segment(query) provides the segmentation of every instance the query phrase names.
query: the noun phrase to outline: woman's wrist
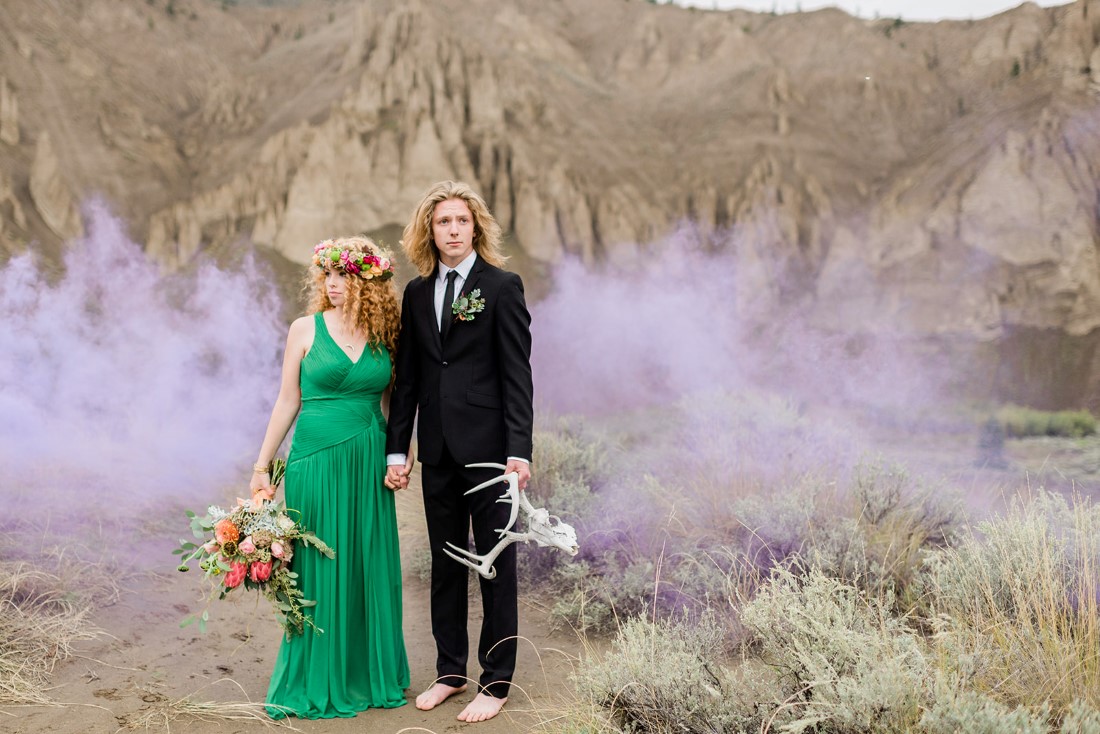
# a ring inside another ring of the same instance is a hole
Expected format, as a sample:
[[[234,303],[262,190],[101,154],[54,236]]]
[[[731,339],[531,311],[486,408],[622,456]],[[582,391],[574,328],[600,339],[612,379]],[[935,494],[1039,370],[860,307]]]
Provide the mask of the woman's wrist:
[[[269,474],[270,470],[270,463],[266,464],[256,463],[253,467],[253,474]]]

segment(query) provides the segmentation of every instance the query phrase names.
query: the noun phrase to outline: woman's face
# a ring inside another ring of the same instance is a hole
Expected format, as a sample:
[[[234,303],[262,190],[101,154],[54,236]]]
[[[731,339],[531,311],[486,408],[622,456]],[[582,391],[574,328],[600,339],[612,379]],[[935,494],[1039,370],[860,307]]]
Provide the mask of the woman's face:
[[[344,303],[346,299],[347,291],[346,275],[343,271],[335,269],[325,269],[325,287],[328,298],[334,307],[341,307]]]

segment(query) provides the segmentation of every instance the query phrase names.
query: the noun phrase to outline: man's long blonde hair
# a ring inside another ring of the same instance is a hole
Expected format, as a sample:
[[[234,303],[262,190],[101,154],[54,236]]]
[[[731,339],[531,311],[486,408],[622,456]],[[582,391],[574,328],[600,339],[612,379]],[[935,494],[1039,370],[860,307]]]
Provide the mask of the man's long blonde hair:
[[[391,358],[395,354],[400,323],[400,311],[394,279],[381,280],[377,279],[367,280],[360,276],[349,274],[346,279],[346,298],[343,310],[344,327],[350,332],[362,331],[372,346],[382,345],[390,352]],[[309,294],[307,312],[311,314],[333,308],[325,287],[325,270],[312,264],[306,281]],[[379,246],[367,237],[354,236],[336,239],[333,244],[339,248],[381,256],[388,256]]]
[[[473,248],[480,258],[492,265],[502,268],[507,259],[501,249],[502,232],[500,227],[490,212],[484,200],[466,183],[447,180],[437,183],[430,188],[419,204],[413,217],[404,230],[401,244],[410,261],[423,277],[428,277],[435,271],[439,258],[439,252],[435,245],[433,237],[432,222],[436,205],[449,199],[458,199],[465,202],[473,217],[474,225]]]

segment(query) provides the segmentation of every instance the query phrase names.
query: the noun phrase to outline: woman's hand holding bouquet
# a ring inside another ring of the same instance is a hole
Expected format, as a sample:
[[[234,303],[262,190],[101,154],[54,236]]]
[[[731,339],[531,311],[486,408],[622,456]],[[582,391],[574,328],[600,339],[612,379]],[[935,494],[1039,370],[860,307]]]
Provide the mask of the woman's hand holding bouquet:
[[[273,464],[270,485],[254,487],[250,501],[239,497],[236,506],[228,510],[211,505],[203,518],[188,510],[192,532],[198,543],[184,540],[174,554],[185,555],[178,567],[179,571],[188,571],[190,562],[197,559],[206,579],[213,585],[208,599],[225,597],[230,591],[241,586],[259,591],[273,604],[275,613],[288,637],[302,632],[306,624],[321,632],[303,609],[316,605],[315,601],[305,599],[297,586],[297,575],[290,568],[296,541],[312,546],[329,558],[335,558],[334,550],[292,518],[283,503],[274,502],[277,487],[285,471],[285,462],[277,459]],[[209,617],[207,609],[197,619],[202,631]],[[185,626],[197,620],[190,616],[180,624]]]

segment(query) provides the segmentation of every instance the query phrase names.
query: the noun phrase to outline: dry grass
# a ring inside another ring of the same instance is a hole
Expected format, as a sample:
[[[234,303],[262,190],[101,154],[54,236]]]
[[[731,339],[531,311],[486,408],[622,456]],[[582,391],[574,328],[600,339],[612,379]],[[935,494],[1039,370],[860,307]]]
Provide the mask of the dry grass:
[[[101,632],[89,621],[90,607],[75,600],[60,576],[32,568],[29,564],[0,562],[0,704],[15,705],[31,704],[50,705],[55,703],[48,694],[50,676],[57,663],[73,655],[73,642],[95,639]]]
[[[6,521],[0,531],[0,617],[0,705],[61,705],[50,694],[51,676],[57,664],[75,654],[74,643],[97,639],[105,633],[90,621],[94,609],[117,602],[131,575],[123,570],[106,554],[102,528],[93,528],[87,543],[70,536],[64,544],[57,544],[47,517],[42,523]]]
[[[1100,710],[1100,534],[1100,508],[1078,497],[1070,504],[1061,496],[1042,493],[1028,501],[1017,503],[1003,519],[979,524],[977,534],[938,556],[933,566],[932,585],[936,611],[942,615],[937,641],[943,666],[958,672],[974,688],[1008,704],[1036,705],[1049,703],[1057,718],[1077,700]]]
[[[236,702],[196,701],[194,698],[201,690],[178,699],[169,699],[164,697],[138,712],[120,719],[121,728],[132,731],[163,727],[169,733],[173,723],[183,723],[183,731],[187,730],[186,723],[198,721],[216,723],[233,722],[243,722],[259,724],[266,728],[278,728],[294,731],[302,731],[293,725],[289,719],[274,720],[268,715],[266,704],[248,701]],[[230,683],[237,687],[247,700],[247,695],[238,682],[224,677],[209,684]]]

